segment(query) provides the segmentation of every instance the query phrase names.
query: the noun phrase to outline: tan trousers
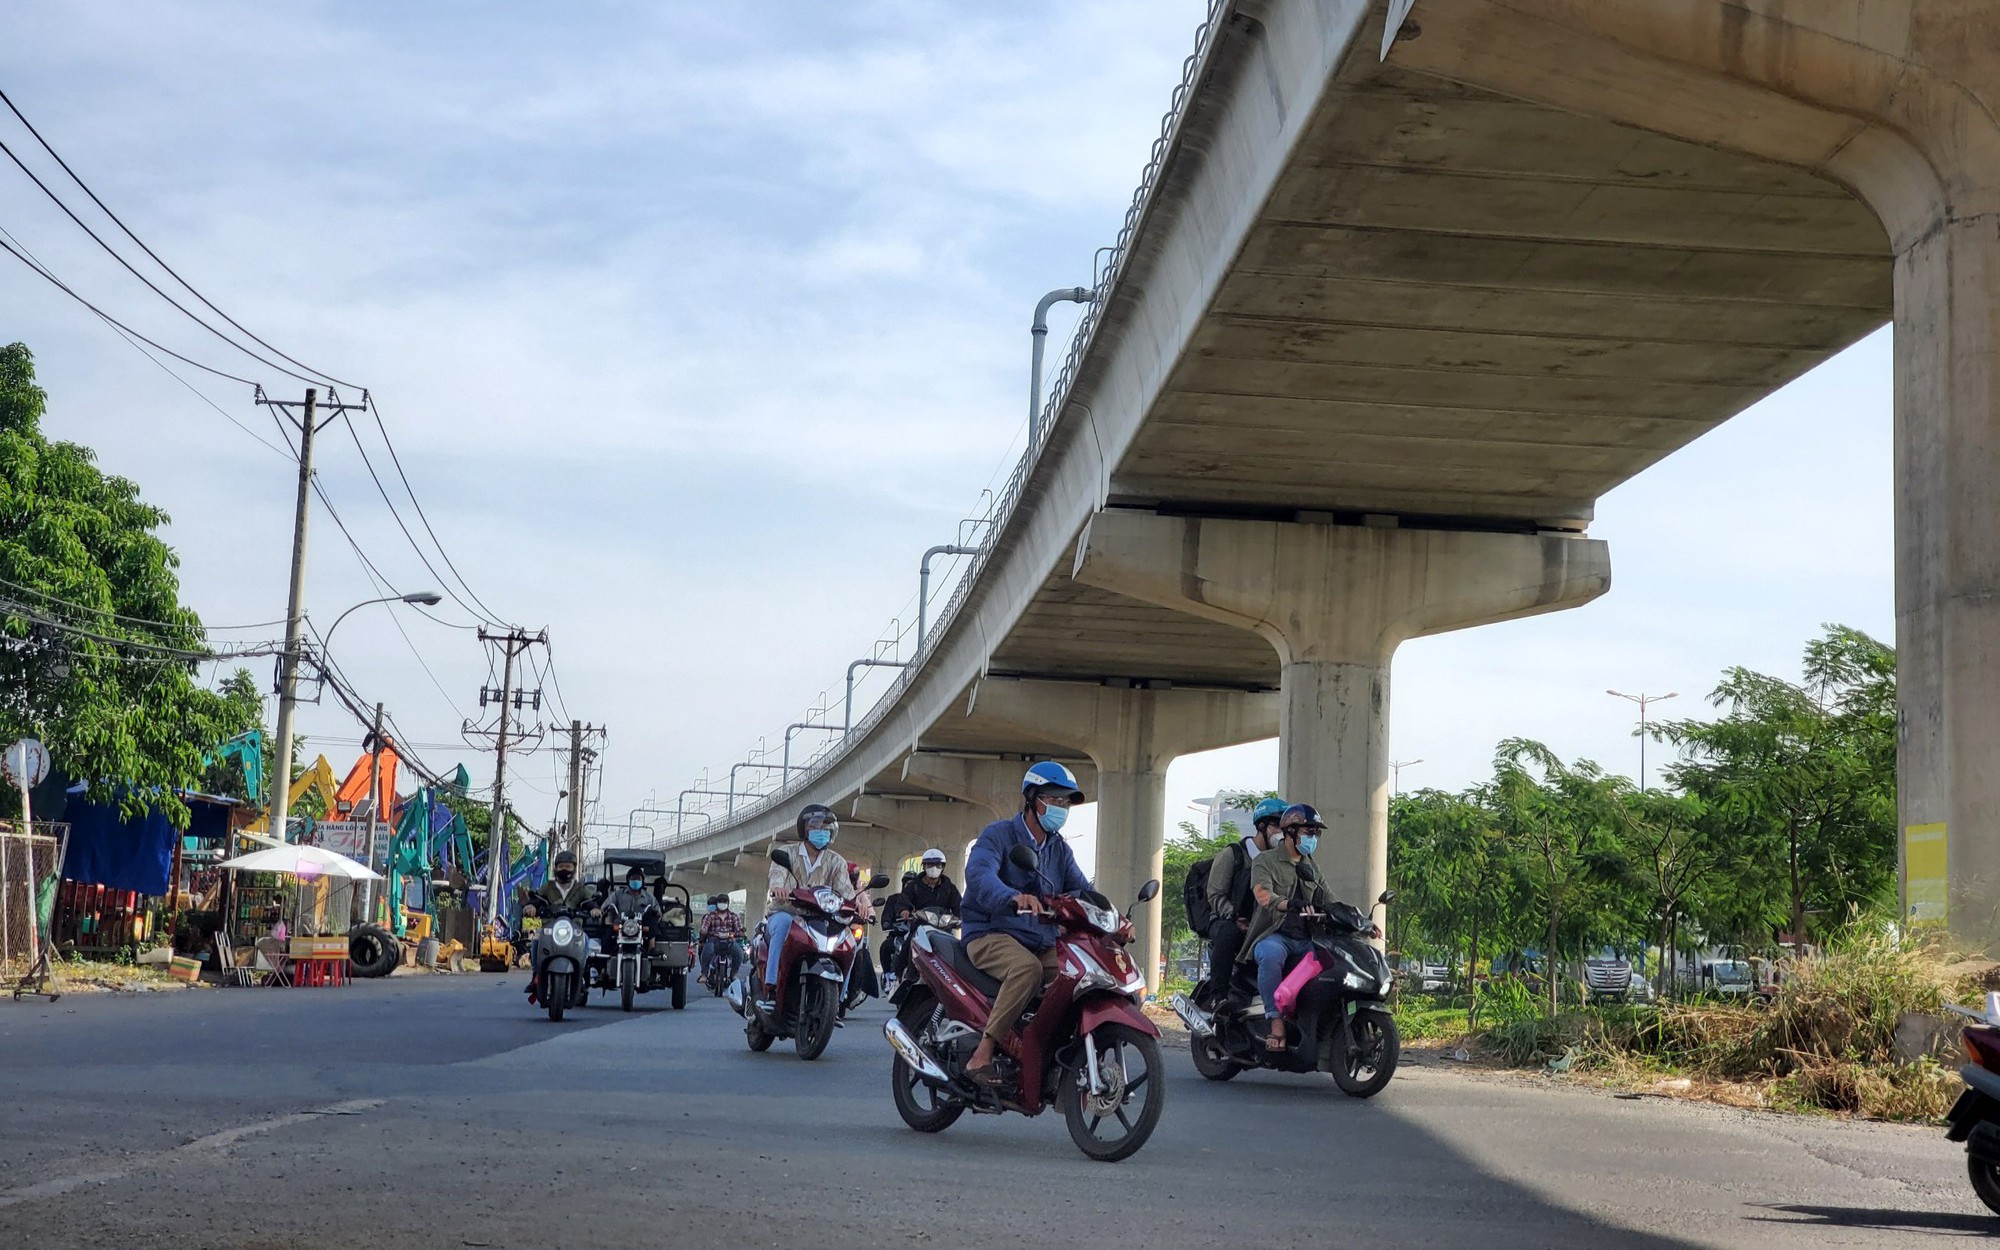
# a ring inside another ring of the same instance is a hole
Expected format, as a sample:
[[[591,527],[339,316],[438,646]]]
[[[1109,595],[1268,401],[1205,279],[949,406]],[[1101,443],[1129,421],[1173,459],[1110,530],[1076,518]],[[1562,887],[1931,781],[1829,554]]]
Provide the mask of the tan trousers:
[[[1053,944],[1037,954],[1011,935],[995,932],[978,935],[966,942],[965,948],[973,966],[1001,981],[983,1036],[998,1043],[1012,1031],[1037,990],[1046,981],[1053,978],[1059,968],[1059,953]]]

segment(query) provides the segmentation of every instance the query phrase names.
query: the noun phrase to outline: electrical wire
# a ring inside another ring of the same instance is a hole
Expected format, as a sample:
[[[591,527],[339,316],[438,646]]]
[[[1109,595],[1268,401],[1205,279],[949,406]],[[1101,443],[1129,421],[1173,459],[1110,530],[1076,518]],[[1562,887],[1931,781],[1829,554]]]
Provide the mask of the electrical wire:
[[[6,94],[0,89],[0,100],[71,180],[120,230],[177,283],[218,316],[254,342],[289,362],[331,383],[353,386],[357,384],[347,382],[315,369],[279,350],[249,330],[217,306],[183,278],[127,226],[75,172]]]
[[[448,581],[438,571],[415,538],[385,486],[366,450],[353,423],[350,419],[345,423],[370,478],[398,526],[426,569],[439,584],[442,590],[470,614],[497,628],[506,628],[506,624],[475,607],[453,589]]]
[[[500,628],[506,624],[484,604],[459,572],[437,535],[415,494],[395,448],[373,394],[364,392],[364,402],[390,455],[392,463],[414,509],[437,551],[460,585],[485,614],[489,622]]]

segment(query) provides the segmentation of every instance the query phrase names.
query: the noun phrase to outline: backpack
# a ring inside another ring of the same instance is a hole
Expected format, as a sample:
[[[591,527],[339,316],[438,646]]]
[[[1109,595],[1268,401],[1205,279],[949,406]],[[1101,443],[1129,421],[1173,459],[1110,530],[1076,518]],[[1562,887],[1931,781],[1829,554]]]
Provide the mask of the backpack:
[[[1190,866],[1183,883],[1183,899],[1190,927],[1197,935],[1207,938],[1221,918],[1210,905],[1207,895],[1207,881],[1215,857],[1211,856]],[[1236,867],[1239,873],[1247,857],[1240,840],[1230,846],[1225,853],[1233,854],[1238,860]]]

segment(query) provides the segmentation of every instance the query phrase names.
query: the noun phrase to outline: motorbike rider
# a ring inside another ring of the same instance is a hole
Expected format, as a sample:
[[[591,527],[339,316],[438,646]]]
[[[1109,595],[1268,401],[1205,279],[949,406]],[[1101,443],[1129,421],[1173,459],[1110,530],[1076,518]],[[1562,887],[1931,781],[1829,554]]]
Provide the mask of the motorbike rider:
[[[795,822],[798,844],[786,848],[791,862],[790,868],[773,863],[767,876],[771,907],[765,923],[768,952],[758,1006],[762,1011],[775,1012],[775,986],[779,973],[784,940],[794,920],[790,895],[793,888],[831,888],[842,900],[852,900],[864,922],[872,915],[872,904],[865,893],[859,893],[849,878],[847,861],[829,849],[838,832],[839,821],[831,808],[817,803],[803,806]]]
[[[1060,833],[1072,806],[1086,800],[1071,771],[1059,762],[1046,761],[1030,766],[1022,781],[1022,810],[1012,818],[990,824],[982,831],[966,861],[966,890],[961,909],[966,952],[975,967],[1000,981],[988,1022],[965,1072],[970,1079],[991,1089],[1001,1082],[994,1061],[996,1046],[1009,1035],[1042,983],[1058,971],[1054,929],[1046,918],[1041,896],[1083,891],[1092,888]],[[1032,871],[1010,863],[1007,853],[1016,846],[1027,846],[1038,854],[1038,867]]]
[[[647,888],[643,869],[635,866],[628,870],[624,889],[612,891],[602,904],[603,918],[607,924],[615,925],[626,918],[638,917],[644,926],[646,946],[651,947],[653,940],[652,927],[648,921],[659,905]]]
[[[1237,960],[1254,964],[1269,1027],[1268,1050],[1283,1051],[1286,1025],[1276,1006],[1276,992],[1289,966],[1303,956],[1310,947],[1307,927],[1299,912],[1309,906],[1329,908],[1335,901],[1312,857],[1325,824],[1311,804],[1294,804],[1284,810],[1279,822],[1282,841],[1273,852],[1261,855],[1252,863],[1252,892],[1258,905]]]
[[[725,945],[744,939],[745,929],[742,916],[732,911],[728,894],[719,893],[710,896],[707,902],[707,911],[701,920],[699,932],[699,950],[703,976]]]
[[[1280,818],[1289,805],[1283,798],[1268,797],[1257,802],[1252,811],[1253,833],[1213,857],[1205,889],[1216,920],[1210,934],[1210,973],[1207,981],[1196,990],[1196,1001],[1209,1005],[1225,998],[1237,982],[1234,972],[1257,903],[1252,893],[1251,868],[1257,856],[1281,844]],[[1247,989],[1232,997],[1240,1004],[1247,999]]]
[[[920,860],[921,872],[904,874],[902,891],[896,897],[898,917],[909,911],[938,911],[957,916],[961,911],[964,902],[959,888],[945,872],[945,855],[941,849],[931,848],[924,852]],[[883,944],[883,971],[888,974],[893,953],[890,939],[885,937]],[[894,921],[885,906],[884,928]]]
[[[535,895],[545,906],[540,909],[551,913],[562,910],[569,910],[580,914],[588,911],[595,896],[593,888],[577,876],[577,857],[574,852],[564,850],[555,855],[550,878],[535,890]]]

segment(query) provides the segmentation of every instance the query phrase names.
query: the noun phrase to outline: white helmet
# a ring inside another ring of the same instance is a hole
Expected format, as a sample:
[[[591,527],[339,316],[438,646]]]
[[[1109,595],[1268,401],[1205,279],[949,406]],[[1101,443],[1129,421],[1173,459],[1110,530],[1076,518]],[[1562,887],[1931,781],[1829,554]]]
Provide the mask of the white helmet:
[[[946,857],[942,850],[935,848],[924,851],[920,862],[925,865],[935,863],[941,865],[945,863]]]

